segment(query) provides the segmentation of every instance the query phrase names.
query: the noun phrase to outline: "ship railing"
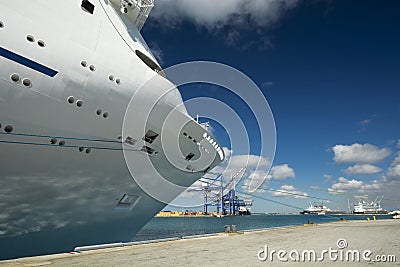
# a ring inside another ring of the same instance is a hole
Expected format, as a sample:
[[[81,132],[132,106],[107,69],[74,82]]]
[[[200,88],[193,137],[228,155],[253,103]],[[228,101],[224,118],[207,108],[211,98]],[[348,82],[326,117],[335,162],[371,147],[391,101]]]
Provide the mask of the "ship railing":
[[[115,9],[118,10],[132,22],[136,27],[140,31],[144,25],[151,11],[154,6],[154,0],[110,0],[110,1]]]
[[[144,25],[151,11],[154,6],[154,0],[139,0],[138,2],[139,12],[138,16],[136,20],[135,24],[138,30],[140,31]]]

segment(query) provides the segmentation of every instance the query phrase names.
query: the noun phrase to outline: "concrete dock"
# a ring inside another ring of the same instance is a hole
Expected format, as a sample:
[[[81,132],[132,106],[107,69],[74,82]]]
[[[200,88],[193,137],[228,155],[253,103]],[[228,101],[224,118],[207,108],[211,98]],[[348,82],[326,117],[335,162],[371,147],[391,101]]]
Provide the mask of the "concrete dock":
[[[88,251],[77,254],[60,254],[19,259],[0,262],[0,266],[114,266],[293,266],[306,266],[320,264],[358,266],[372,265],[381,266],[400,266],[400,220],[379,220],[375,221],[345,221],[322,224],[314,224],[254,231],[242,233],[220,234],[207,237],[169,241]]]

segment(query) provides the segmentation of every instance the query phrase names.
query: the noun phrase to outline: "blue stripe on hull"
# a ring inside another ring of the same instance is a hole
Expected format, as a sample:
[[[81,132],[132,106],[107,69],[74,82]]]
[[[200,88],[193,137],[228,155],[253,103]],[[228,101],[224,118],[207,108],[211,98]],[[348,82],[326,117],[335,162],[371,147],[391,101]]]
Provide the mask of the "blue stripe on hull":
[[[18,63],[27,67],[35,70],[48,76],[53,77],[59,72],[39,63],[27,58],[8,50],[1,47],[0,48],[0,56],[4,57],[10,60]]]

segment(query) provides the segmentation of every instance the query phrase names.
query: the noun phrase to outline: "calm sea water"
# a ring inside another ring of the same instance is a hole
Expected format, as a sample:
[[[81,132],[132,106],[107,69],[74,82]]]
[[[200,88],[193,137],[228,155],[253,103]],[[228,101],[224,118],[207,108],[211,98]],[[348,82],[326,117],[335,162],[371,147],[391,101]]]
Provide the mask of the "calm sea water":
[[[176,237],[206,234],[224,232],[224,225],[236,225],[238,231],[258,229],[305,224],[310,220],[314,223],[319,223],[337,221],[341,220],[341,218],[348,220],[367,220],[367,216],[372,219],[372,215],[366,216],[343,216],[321,215],[277,215],[255,214],[257,215],[245,216],[239,216],[218,218],[214,217],[154,217],[145,227],[141,229],[133,239],[134,241],[138,241]],[[378,215],[377,220],[391,218],[389,215]]]

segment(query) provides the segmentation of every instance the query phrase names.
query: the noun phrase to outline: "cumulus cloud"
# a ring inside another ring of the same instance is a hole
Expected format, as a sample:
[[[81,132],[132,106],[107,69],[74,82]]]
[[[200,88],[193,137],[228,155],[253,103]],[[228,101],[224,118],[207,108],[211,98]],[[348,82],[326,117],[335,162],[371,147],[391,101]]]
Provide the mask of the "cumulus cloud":
[[[349,180],[343,177],[339,177],[338,182],[333,184],[331,187],[331,189],[336,190],[350,190],[359,189],[362,187],[363,183],[362,181],[356,180],[355,179]]]
[[[206,28],[212,33],[218,32],[219,36],[224,35],[226,44],[233,45],[239,43],[242,34],[236,29],[254,30],[258,33],[260,38],[259,44],[267,47],[271,46],[269,39],[265,37],[265,30],[276,24],[285,12],[292,9],[297,6],[299,0],[229,0],[225,1],[205,0],[199,0],[195,1],[189,0],[163,0],[157,2],[152,12],[151,19],[162,27],[176,27],[184,21],[190,21],[195,24]],[[222,33],[219,29],[227,29]],[[250,42],[246,42],[246,46],[251,45]]]
[[[202,197],[202,195],[201,191],[204,186],[206,186],[206,184],[200,180],[197,180],[189,187],[183,192],[179,195],[179,197],[184,198],[190,198],[194,196],[198,196]]]
[[[210,27],[221,27],[227,24],[232,23],[236,25],[241,24],[250,23],[261,26],[265,26],[277,21],[285,10],[294,8],[297,4],[299,0],[233,0],[225,1],[203,0],[194,1],[182,0],[163,0],[157,2],[153,11],[152,16],[170,25],[174,25],[178,24],[185,19],[190,20],[198,24]]]
[[[283,164],[281,165],[276,165],[272,167],[270,171],[269,178],[280,180],[284,180],[288,178],[293,178],[295,177],[295,173],[293,168],[289,167],[289,165],[287,164]]]
[[[387,175],[386,175],[389,180],[395,180],[400,181],[400,152],[399,154],[392,162],[387,172]]]
[[[257,189],[256,193],[257,193],[261,194],[266,192],[267,181],[270,179],[267,177],[268,173],[262,170],[257,170],[259,171],[251,171],[246,178],[245,176],[245,178],[242,185],[242,189],[246,191],[249,191],[250,186],[254,184],[260,184],[261,186]]]
[[[355,190],[360,193],[375,191],[382,189],[382,181],[375,180],[369,183],[366,183],[360,180],[356,180],[354,179],[350,180],[343,177],[339,177],[338,182],[334,183],[327,191],[331,194],[336,194],[345,193],[346,191]]]
[[[382,169],[376,166],[369,164],[356,164],[353,166],[348,167],[345,171],[345,173],[350,174],[374,174],[378,173],[382,171]]]
[[[332,149],[334,153],[334,161],[338,163],[375,163],[380,161],[388,157],[391,153],[390,149],[386,148],[381,149],[376,146],[369,144],[360,144],[356,143],[351,145],[335,145]]]
[[[225,161],[214,169],[213,172],[222,174],[226,178],[232,177],[237,174],[236,179],[237,183],[241,182],[242,189],[248,192],[252,192],[253,190],[257,188],[257,193],[261,193],[265,192],[266,185],[265,181],[269,179],[268,174],[270,168],[272,164],[271,160],[261,156],[253,155],[236,155],[232,154],[232,151],[225,147],[223,149],[225,153]],[[242,168],[245,168],[245,171],[238,173]]]
[[[295,171],[287,164],[278,165],[272,166],[272,163],[270,159],[261,156],[253,155],[234,155],[230,149],[223,147],[225,155],[225,159],[223,163],[213,169],[212,175],[208,174],[207,177],[211,178],[215,178],[215,175],[220,174],[224,177],[225,182],[228,182],[231,177],[235,176],[236,183],[243,191],[251,193],[265,193],[268,183],[270,179],[282,180],[295,177]],[[194,193],[190,189],[185,195],[191,195]],[[231,183],[229,187],[233,187],[233,183]],[[193,186],[198,186],[198,183]],[[229,188],[226,188],[227,191]]]
[[[272,195],[276,197],[286,197],[303,198],[307,198],[308,196],[308,194],[304,192],[298,191],[296,189],[293,185],[289,185],[285,184],[280,187],[281,188],[274,191],[273,191]]]
[[[361,192],[359,193],[374,191],[382,189],[382,181],[375,180],[370,183],[367,183],[363,184],[361,188],[358,192]]]

